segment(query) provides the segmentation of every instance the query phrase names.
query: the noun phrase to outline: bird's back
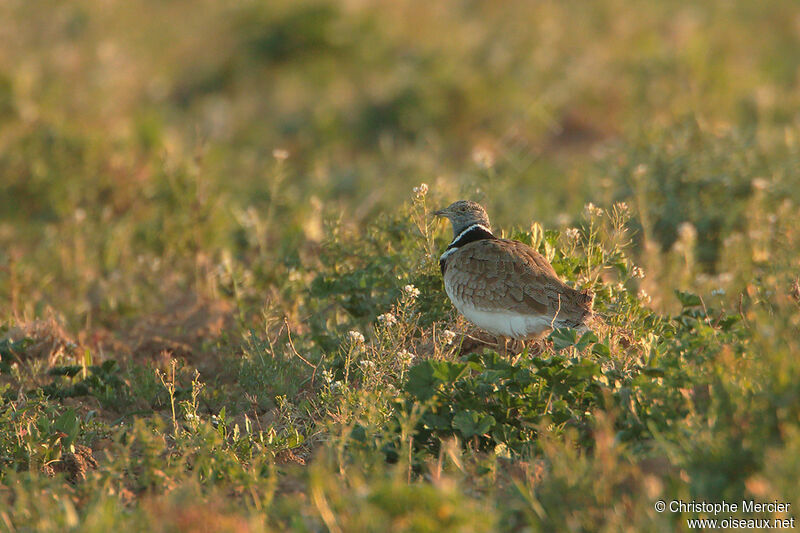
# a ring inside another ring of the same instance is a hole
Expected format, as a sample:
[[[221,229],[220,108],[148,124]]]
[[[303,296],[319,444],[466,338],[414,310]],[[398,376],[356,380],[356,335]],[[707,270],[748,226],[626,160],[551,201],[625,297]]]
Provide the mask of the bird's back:
[[[568,286],[560,280],[549,262],[535,250],[521,242],[494,238],[474,241],[458,248],[448,257],[444,277],[446,291],[460,311],[467,316],[470,308],[480,312],[505,313],[527,317],[537,322],[547,322],[552,327],[580,327],[592,314],[593,294],[589,291],[578,291]]]

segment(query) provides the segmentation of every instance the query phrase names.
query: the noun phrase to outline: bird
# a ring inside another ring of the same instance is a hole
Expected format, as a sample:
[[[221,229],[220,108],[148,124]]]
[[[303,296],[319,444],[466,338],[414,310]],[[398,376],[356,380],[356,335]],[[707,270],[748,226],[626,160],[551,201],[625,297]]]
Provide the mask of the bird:
[[[461,200],[434,212],[434,216],[446,218],[452,223],[453,239],[440,258],[439,264],[443,278],[445,291],[456,309],[468,320],[480,328],[496,336],[522,341],[540,338],[554,329],[565,328],[587,331],[593,315],[594,294],[588,290],[576,290],[562,281],[546,258],[529,246],[521,242],[496,237],[492,232],[488,215],[480,204],[469,200]]]

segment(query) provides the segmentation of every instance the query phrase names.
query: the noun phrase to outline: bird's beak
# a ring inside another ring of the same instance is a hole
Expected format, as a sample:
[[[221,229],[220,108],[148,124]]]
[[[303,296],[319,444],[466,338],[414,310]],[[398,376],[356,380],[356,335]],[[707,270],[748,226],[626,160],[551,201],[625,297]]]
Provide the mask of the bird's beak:
[[[435,217],[446,217],[448,213],[447,213],[446,209],[443,209],[435,211],[431,214]]]

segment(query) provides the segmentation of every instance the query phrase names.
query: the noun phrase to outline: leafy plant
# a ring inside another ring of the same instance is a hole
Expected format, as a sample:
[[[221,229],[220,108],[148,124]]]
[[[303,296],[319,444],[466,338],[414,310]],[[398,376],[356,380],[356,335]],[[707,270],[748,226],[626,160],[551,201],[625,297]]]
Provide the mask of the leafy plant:
[[[116,360],[110,359],[99,365],[84,366],[80,365],[59,366],[49,369],[48,374],[57,378],[40,389],[43,394],[58,399],[85,396],[93,396],[105,404],[123,405],[130,402],[131,390],[122,378],[120,368]],[[73,378],[80,377],[77,381],[69,382],[58,378]],[[36,392],[32,391],[28,394]]]
[[[16,341],[9,339],[0,340],[0,373],[7,373],[11,372],[11,365],[19,360],[19,354],[24,352],[26,347],[32,343],[30,339],[24,338]]]

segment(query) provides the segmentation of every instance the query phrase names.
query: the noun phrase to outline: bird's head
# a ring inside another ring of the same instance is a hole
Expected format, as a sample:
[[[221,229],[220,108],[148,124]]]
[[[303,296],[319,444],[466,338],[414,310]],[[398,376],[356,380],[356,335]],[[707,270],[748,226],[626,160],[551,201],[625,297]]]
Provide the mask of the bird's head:
[[[443,217],[449,219],[453,228],[454,237],[458,236],[465,229],[474,224],[480,224],[490,230],[490,224],[488,216],[484,208],[479,204],[475,202],[467,200],[460,200],[453,203],[447,207],[434,212],[433,215]]]

